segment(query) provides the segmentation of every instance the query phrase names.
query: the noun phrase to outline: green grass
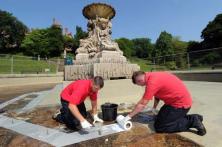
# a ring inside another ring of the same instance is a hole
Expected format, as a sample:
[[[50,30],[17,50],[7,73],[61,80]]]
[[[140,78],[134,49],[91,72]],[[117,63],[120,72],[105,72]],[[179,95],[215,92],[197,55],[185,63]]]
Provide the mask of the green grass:
[[[132,63],[135,63],[139,65],[141,70],[144,71],[159,70],[166,70],[166,67],[164,66],[157,65],[153,65],[151,61],[147,59],[144,59],[132,57],[130,59],[129,57],[129,61]]]
[[[147,59],[144,59],[132,57],[128,59],[131,63],[135,63],[139,65],[141,70],[146,71],[152,71],[150,70],[156,71],[158,71],[171,70],[166,67],[167,66],[161,65],[153,65],[151,61]],[[176,69],[178,70],[211,70],[212,66],[213,65],[199,65],[201,66],[193,67],[192,67],[189,69],[186,67],[183,69]],[[214,69],[222,69],[221,67],[217,67]]]
[[[56,65],[51,63],[51,64],[43,60],[42,61],[38,61],[34,59],[32,59],[28,57],[15,57],[17,56],[13,57],[13,73],[18,74],[23,72],[24,73],[37,73],[37,70],[40,73],[45,73],[45,69],[50,69],[50,72],[48,73],[55,73],[56,71]],[[11,73],[11,69],[12,61],[10,57],[4,56],[6,57],[0,57],[0,74],[7,74]]]

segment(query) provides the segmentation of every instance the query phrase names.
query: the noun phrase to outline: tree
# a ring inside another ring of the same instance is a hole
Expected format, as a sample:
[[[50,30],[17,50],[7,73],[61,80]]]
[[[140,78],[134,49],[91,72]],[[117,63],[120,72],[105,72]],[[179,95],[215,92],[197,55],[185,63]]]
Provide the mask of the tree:
[[[133,50],[135,50],[133,55],[138,57],[139,58],[151,58],[151,56],[153,49],[154,48],[152,42],[151,44],[151,40],[148,38],[134,38],[136,39],[132,39],[133,45]]]
[[[155,45],[156,55],[159,56],[157,55],[163,56],[171,54],[173,54],[174,50],[173,49],[173,45],[172,40],[173,38],[171,34],[166,32],[167,31],[162,31],[164,32],[161,32],[157,40]]]
[[[72,37],[68,36],[65,35],[64,38],[64,45],[66,48],[73,49],[75,44],[74,39]]]
[[[11,53],[20,52],[19,48],[23,39],[28,31],[28,28],[20,21],[10,13],[0,10],[0,52],[3,53]]]
[[[36,56],[39,55],[42,57],[51,57],[60,56],[64,48],[64,42],[62,33],[62,29],[57,26],[51,26],[50,28],[42,29],[37,29],[33,30],[28,34],[26,36],[22,43],[22,47],[24,50],[24,54],[32,56]]]
[[[165,65],[166,58],[168,57],[165,57],[167,55],[173,54],[174,52],[173,46],[172,39],[173,38],[171,34],[166,32],[167,31],[162,31],[164,32],[161,32],[156,42],[155,47],[155,51],[154,49],[153,55],[156,57],[160,56],[164,56],[164,57],[162,58],[158,58],[158,60],[163,61]]]
[[[201,50],[202,48],[202,46],[200,42],[196,41],[189,41],[188,44],[187,48],[187,52],[191,52]]]
[[[49,42],[47,49],[48,47],[49,56],[53,57],[58,56],[60,56],[62,51],[64,50],[64,40],[62,32],[62,30],[59,26],[53,25],[51,27],[47,29],[48,33],[47,36],[48,40],[48,44]]]
[[[176,36],[178,37],[173,37],[172,40],[173,47],[175,55],[176,54],[178,55],[174,56],[173,57],[176,63],[176,66],[179,68],[184,68],[186,66],[187,58],[186,58],[187,56],[186,51],[187,53],[187,49],[188,43],[184,41],[181,41],[180,37]]]
[[[21,47],[23,48],[24,52],[25,55],[36,56],[38,55],[43,56],[47,56],[49,55],[49,51],[47,47],[48,47],[49,43],[47,39],[48,35],[47,29],[34,29],[33,31],[26,35],[26,36],[22,43]]]
[[[202,39],[204,39],[202,43],[203,43],[203,48],[207,48],[222,47],[222,40],[221,42],[222,38],[222,14],[218,14],[214,19],[213,21],[209,22],[207,26],[203,29],[201,36]]]
[[[114,40],[118,43],[119,47],[123,52],[126,57],[131,57],[133,53],[134,49],[133,46],[133,42],[130,40],[126,38],[121,38]]]
[[[80,39],[86,38],[88,35],[88,33],[82,30],[82,28],[78,26],[76,26],[76,32],[74,36],[74,50],[75,50],[79,47],[80,43],[80,41],[79,43]]]

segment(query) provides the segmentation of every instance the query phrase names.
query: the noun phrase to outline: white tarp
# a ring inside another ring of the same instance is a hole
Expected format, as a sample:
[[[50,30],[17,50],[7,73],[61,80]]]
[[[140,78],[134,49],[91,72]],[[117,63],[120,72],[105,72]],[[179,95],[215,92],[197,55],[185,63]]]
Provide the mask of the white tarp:
[[[104,136],[119,132],[124,131],[118,124],[114,124],[102,126],[100,130],[101,130],[102,134],[100,135],[97,128],[92,129],[87,132],[82,131],[70,133],[59,132],[61,131],[34,124],[12,118],[6,116],[0,115],[0,127],[6,128],[7,129],[12,130],[23,135],[28,136],[35,139],[48,143],[54,146],[63,146],[73,144],[84,141]]]

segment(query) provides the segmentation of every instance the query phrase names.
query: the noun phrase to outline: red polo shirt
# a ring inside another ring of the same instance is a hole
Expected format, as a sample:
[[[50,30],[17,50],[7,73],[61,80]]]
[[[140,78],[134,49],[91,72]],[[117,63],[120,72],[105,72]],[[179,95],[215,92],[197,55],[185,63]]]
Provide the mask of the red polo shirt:
[[[181,80],[174,75],[167,72],[150,72],[145,74],[146,86],[145,92],[143,98],[149,100],[150,100],[154,97],[153,96],[158,98],[161,100],[163,100],[166,105],[169,105],[178,108],[187,108],[191,107],[192,103],[192,99],[191,96],[186,87]]]
[[[89,96],[92,101],[93,99],[93,101],[97,99],[97,93],[99,92],[92,92],[92,81],[90,80],[78,80],[71,83],[64,89],[63,90],[60,95],[62,99],[67,101],[73,104],[77,105],[83,102]]]

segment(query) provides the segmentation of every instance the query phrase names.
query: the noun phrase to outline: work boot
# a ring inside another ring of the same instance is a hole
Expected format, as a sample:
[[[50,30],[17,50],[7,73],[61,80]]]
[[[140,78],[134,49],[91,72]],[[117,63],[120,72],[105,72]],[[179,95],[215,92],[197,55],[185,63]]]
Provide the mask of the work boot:
[[[204,136],[206,133],[206,129],[202,122],[201,123],[201,119],[197,116],[196,123],[196,127],[195,127],[197,130],[197,134],[201,136]]]
[[[196,114],[198,118],[202,123],[203,121],[203,116],[198,114]]]

